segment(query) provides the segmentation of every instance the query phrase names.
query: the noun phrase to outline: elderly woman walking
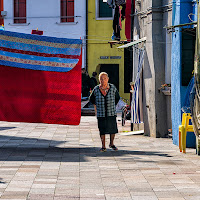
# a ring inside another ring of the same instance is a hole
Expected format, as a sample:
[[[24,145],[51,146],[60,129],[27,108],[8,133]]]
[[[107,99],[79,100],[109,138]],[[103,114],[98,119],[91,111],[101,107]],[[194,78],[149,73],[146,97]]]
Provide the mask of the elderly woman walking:
[[[94,106],[95,108],[95,112],[97,116],[99,132],[100,132],[100,136],[102,144],[102,148],[100,149],[101,153],[106,151],[105,139],[105,135],[108,134],[110,135],[110,142],[109,147],[116,151],[118,148],[114,145],[114,141],[115,135],[118,131],[116,119],[116,106],[120,98],[119,94],[116,88],[113,84],[108,83],[109,79],[108,74],[105,72],[101,72],[99,76],[100,85],[97,85],[93,90],[90,96],[90,102],[95,105]]]

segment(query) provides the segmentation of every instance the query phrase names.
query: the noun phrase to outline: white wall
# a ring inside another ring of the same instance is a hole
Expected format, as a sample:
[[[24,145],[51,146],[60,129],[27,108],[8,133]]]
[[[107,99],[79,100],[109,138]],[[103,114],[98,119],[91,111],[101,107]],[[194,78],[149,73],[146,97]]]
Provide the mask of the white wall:
[[[4,0],[4,11],[7,11],[7,15],[4,20],[5,30],[30,34],[33,29],[37,29],[44,31],[44,36],[48,36],[59,37],[65,38],[84,39],[86,35],[86,0],[75,0],[75,9],[74,16],[81,16],[75,18],[74,23],[60,23],[60,0],[27,0],[27,24],[14,24],[13,19],[14,15],[13,0]],[[86,54],[85,45],[83,45],[83,66],[84,66]]]

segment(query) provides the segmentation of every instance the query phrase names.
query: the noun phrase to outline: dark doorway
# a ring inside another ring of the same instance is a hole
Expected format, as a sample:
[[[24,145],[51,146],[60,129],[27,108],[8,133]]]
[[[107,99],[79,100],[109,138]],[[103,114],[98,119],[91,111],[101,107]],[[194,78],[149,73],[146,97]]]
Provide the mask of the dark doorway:
[[[100,72],[104,72],[108,73],[109,79],[109,83],[111,83],[115,85],[119,92],[119,64],[101,64],[100,68]]]
[[[133,54],[133,50],[128,49],[131,47],[128,48],[125,48],[124,51],[124,93],[130,93],[130,82],[132,82],[133,72],[133,56],[130,54]]]
[[[194,62],[195,48],[196,34],[196,30],[195,28],[193,29],[182,29],[182,86],[188,86],[189,83],[193,75],[192,73],[194,69]]]

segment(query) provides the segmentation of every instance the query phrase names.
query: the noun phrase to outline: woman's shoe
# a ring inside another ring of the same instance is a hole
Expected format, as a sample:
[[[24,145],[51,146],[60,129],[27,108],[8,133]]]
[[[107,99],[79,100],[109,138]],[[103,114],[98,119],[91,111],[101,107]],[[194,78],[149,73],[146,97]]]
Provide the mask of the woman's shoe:
[[[106,152],[107,150],[107,149],[102,147],[100,150],[100,152]]]
[[[109,147],[113,149],[115,151],[119,150],[118,149],[115,145],[109,145]]]

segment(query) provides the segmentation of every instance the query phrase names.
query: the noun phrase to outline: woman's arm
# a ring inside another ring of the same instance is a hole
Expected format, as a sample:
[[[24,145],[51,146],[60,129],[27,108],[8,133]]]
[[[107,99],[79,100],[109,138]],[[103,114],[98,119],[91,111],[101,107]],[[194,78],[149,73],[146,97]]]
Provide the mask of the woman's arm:
[[[95,99],[94,90],[93,90],[89,98],[89,100],[94,106],[95,111],[95,115],[97,115],[97,112],[95,103]]]
[[[120,97],[118,90],[116,90],[115,95],[115,105],[117,105],[118,101],[119,103]]]
[[[95,103],[94,105],[93,103],[95,111],[95,115],[97,115],[97,111]]]
[[[95,99],[94,90],[93,90],[89,97],[89,101],[93,104],[95,104]]]

